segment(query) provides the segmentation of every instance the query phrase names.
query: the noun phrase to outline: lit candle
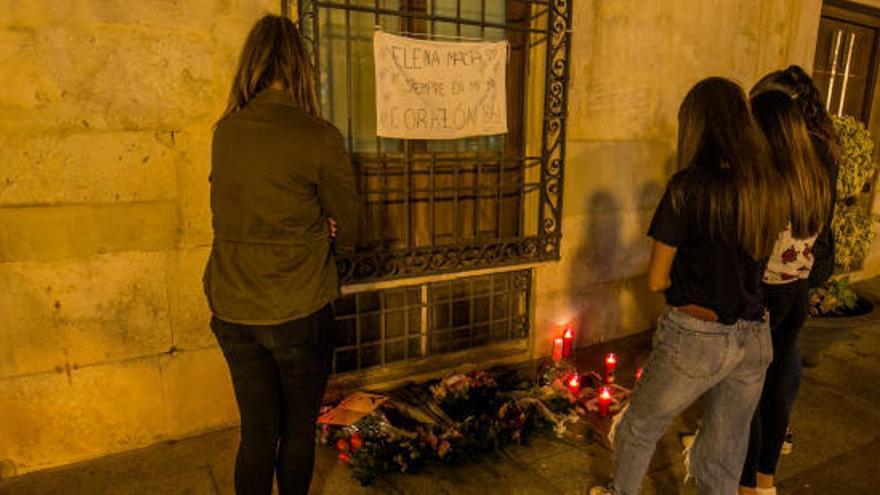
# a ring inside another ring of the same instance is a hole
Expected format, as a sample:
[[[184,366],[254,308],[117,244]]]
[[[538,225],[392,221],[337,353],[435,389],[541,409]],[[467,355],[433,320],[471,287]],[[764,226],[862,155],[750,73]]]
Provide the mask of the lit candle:
[[[643,368],[639,367],[640,368],[637,368],[635,375],[636,382],[638,382],[642,376]]]
[[[576,373],[568,380],[567,384],[568,390],[577,398],[579,395],[581,386],[580,379],[579,375]]]
[[[564,330],[563,341],[563,349],[562,354],[565,359],[571,357],[573,351],[574,335],[572,328],[568,327]]]
[[[558,361],[562,359],[563,355],[563,350],[564,344],[562,338],[555,338],[553,344],[552,357],[554,361]]]
[[[606,356],[605,363],[605,379],[606,383],[615,383],[614,374],[617,362],[617,358],[614,353],[610,353]]]
[[[609,411],[609,407],[612,401],[612,395],[610,387],[604,386],[600,390],[598,401],[599,411],[600,415],[604,417],[608,415]]]

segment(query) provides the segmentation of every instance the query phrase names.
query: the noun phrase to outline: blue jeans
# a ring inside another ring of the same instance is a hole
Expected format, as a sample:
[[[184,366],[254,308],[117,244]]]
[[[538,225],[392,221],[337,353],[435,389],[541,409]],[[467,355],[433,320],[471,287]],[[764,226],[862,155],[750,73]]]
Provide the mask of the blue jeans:
[[[629,403],[616,428],[614,437],[615,461],[612,491],[619,495],[637,495],[653,454],[656,443],[666,430],[671,420],[701,396],[705,397],[703,427],[697,436],[689,454],[689,474],[695,479],[699,494],[735,495],[747,449],[749,425],[761,393],[766,369],[772,358],[772,345],[767,322],[741,321],[731,325],[702,321],[670,307],[660,318],[654,337],[654,347]]]

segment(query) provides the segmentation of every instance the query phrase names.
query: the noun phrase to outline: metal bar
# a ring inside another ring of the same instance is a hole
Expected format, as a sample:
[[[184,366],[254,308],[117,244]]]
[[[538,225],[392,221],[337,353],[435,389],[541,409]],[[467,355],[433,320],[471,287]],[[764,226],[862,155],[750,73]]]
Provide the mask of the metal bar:
[[[502,206],[501,208],[502,196],[501,192],[503,185],[503,173],[504,169],[500,156],[503,152],[499,151],[495,153],[498,160],[498,168],[496,184],[495,207],[496,205],[495,218],[495,238],[501,238],[501,218]]]
[[[436,154],[431,154],[431,159],[429,173],[430,192],[429,199],[429,234],[430,244],[434,245],[436,242],[435,207],[436,185],[435,171],[436,161]]]
[[[435,16],[431,17],[427,14],[416,11],[410,12],[402,12],[398,10],[386,9],[376,9],[359,5],[351,5],[349,10],[385,15],[411,18],[413,19],[432,20],[437,22],[456,23],[464,25],[477,26],[483,26],[488,28],[507,29],[549,34],[551,31],[548,29],[540,29],[524,28],[517,26],[508,26],[504,23],[490,22],[482,23],[478,21],[445,16]],[[332,9],[345,9],[346,5],[337,2],[317,1],[317,6]]]
[[[427,357],[429,354],[429,341],[428,337],[429,327],[429,309],[430,305],[429,303],[430,293],[428,284],[423,284],[421,287],[421,306],[422,304],[421,314],[420,345],[421,357]]]
[[[478,157],[475,163],[476,171],[475,169],[474,185],[473,192],[474,190],[474,195],[472,216],[473,238],[477,239],[479,235],[479,224],[480,186],[481,175],[482,159]]]
[[[355,325],[356,335],[355,344],[357,349],[355,353],[356,357],[356,369],[362,369],[362,359],[361,355],[362,351],[362,341],[361,336],[362,332],[360,304],[361,295],[357,294],[355,297]]]
[[[404,167],[404,173],[405,207],[405,234],[404,232],[406,248],[410,248],[414,247],[413,235],[413,225],[411,193],[411,180],[410,173],[413,166],[413,159],[411,151],[408,155],[409,158]],[[405,150],[411,147],[410,141],[405,141]]]
[[[352,69],[351,42],[351,24],[350,19],[351,15],[351,11],[346,8],[345,15],[345,20],[344,24],[345,28],[346,86],[346,92],[347,126],[348,148],[350,150],[354,149],[353,122],[353,108]],[[345,0],[346,6],[350,6],[350,0]]]
[[[323,106],[320,101],[323,93],[321,86],[321,68],[320,43],[319,8],[316,1],[312,1],[312,6],[313,14],[312,18],[313,28],[313,51],[315,60],[313,64],[315,76],[315,86],[318,96],[319,101],[318,110],[319,116],[322,112]]]
[[[387,292],[380,292],[379,297],[380,306],[379,311],[380,337],[380,363],[383,365],[387,364],[386,359],[387,334],[386,329],[387,306],[386,302]]]
[[[844,75],[841,87],[841,92],[837,115],[842,117],[846,96],[847,88],[850,72],[853,49],[856,34],[854,33],[850,33],[849,46],[844,71]]]
[[[837,66],[841,40],[843,32],[839,30],[837,30],[835,36],[833,55],[831,71],[829,82],[828,93],[826,97],[826,110],[830,112],[831,110],[831,104],[837,70]]]

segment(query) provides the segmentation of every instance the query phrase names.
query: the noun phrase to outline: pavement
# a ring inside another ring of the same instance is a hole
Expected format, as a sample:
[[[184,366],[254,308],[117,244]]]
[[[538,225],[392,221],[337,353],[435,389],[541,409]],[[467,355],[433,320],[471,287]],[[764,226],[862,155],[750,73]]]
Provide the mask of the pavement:
[[[827,348],[818,367],[804,369],[804,378],[793,419],[796,442],[794,452],[782,458],[777,482],[780,494],[880,494],[880,310],[877,317],[864,317]],[[530,437],[528,444],[510,446],[477,462],[453,466],[433,465],[416,474],[395,474],[378,480],[368,487],[359,487],[329,448],[319,448],[312,494],[462,494],[585,494],[590,486],[608,481],[613,453],[598,444],[576,437],[556,438],[551,432]],[[232,494],[232,472],[238,432],[232,428],[65,467],[33,473],[0,481],[0,495],[207,494]],[[675,420],[659,443],[642,490],[644,494],[695,493],[692,486],[683,485],[684,472],[677,435],[692,428],[699,414],[699,403]],[[651,339],[647,333],[577,351],[580,368],[598,369],[603,355],[612,348],[620,357],[618,376],[623,380],[646,359]],[[880,279],[872,279],[861,287],[880,294]]]

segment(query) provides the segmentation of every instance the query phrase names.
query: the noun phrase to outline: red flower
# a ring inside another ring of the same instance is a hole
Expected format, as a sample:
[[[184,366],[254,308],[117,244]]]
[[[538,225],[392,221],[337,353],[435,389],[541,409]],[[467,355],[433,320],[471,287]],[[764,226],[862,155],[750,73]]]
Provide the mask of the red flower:
[[[797,258],[797,252],[794,245],[786,250],[782,254],[782,259],[783,263],[789,263],[794,262]]]
[[[347,451],[349,446],[347,441],[345,439],[339,438],[336,443],[336,447],[338,451],[343,452]]]
[[[343,462],[348,463],[350,460],[350,456],[346,453],[345,452],[341,452],[338,456],[338,459]]]
[[[363,445],[363,439],[359,433],[353,433],[350,439],[351,448],[353,452],[357,452]]]

